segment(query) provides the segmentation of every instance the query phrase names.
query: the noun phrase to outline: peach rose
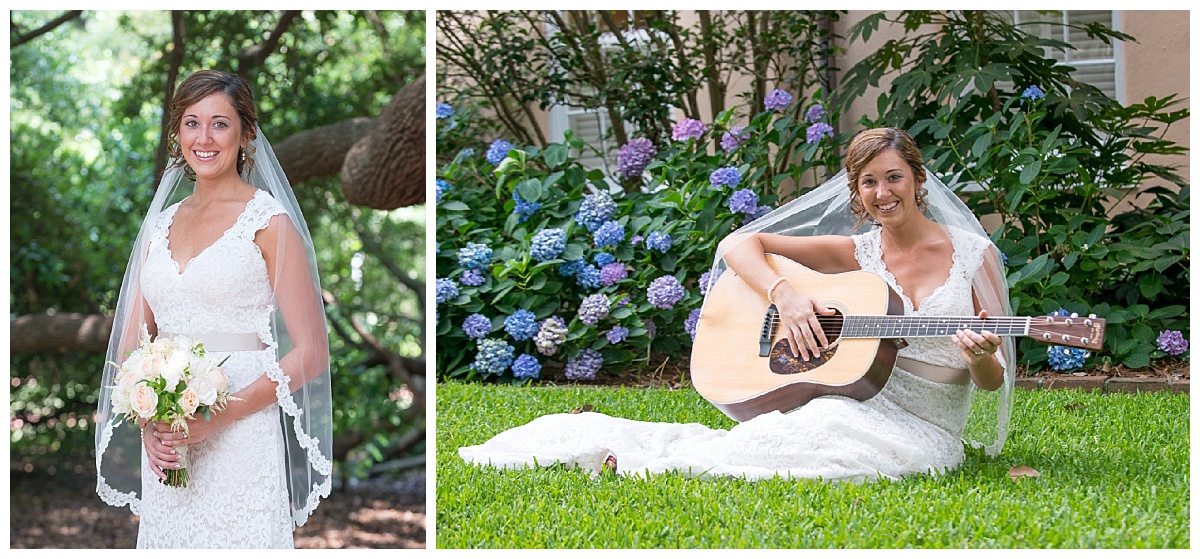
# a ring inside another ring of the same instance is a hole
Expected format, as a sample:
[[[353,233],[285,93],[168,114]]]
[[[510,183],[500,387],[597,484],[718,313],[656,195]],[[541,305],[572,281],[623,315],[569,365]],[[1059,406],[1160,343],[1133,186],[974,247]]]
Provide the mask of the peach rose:
[[[179,403],[185,415],[193,415],[200,404],[200,399],[196,392],[190,388],[184,390],[180,396]]]
[[[143,419],[150,419],[156,413],[158,402],[158,396],[152,387],[144,384],[140,384],[134,388],[129,398],[129,403],[131,410]]]

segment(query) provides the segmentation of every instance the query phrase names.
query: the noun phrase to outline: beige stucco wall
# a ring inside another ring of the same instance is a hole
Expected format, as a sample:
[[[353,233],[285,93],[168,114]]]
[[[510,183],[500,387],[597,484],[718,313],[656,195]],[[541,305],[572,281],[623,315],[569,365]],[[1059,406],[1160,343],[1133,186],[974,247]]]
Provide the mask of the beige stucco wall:
[[[1190,36],[1189,15],[1188,11],[1122,11],[1120,15],[1120,30],[1136,38],[1136,42],[1125,41],[1122,46],[1125,98],[1126,104],[1140,102],[1151,96],[1161,98],[1174,94],[1186,100],[1171,110],[1190,109],[1190,60]],[[1184,146],[1190,146],[1190,118],[1173,124],[1168,130],[1166,138]],[[1171,157],[1179,166],[1178,173],[1190,182],[1189,156]],[[1159,163],[1163,161],[1147,160]]]

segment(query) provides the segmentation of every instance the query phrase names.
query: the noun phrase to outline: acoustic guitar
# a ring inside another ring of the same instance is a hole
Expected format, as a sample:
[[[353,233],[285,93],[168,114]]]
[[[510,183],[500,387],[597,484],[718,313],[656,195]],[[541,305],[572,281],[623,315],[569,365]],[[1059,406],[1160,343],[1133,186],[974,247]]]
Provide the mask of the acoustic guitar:
[[[806,362],[792,354],[787,339],[777,333],[777,310],[730,269],[720,275],[710,289],[698,323],[691,358],[692,383],[699,393],[729,416],[740,422],[771,411],[791,411],[821,395],[842,395],[865,401],[879,392],[887,381],[905,338],[952,336],[957,329],[988,330],[1000,336],[1026,336],[1045,343],[1098,350],[1102,347],[1105,319],[1078,316],[1000,317],[905,316],[901,299],[881,277],[863,270],[829,275],[816,272],[782,256],[767,254],[767,262],[782,276],[824,305],[837,311],[836,315],[819,318],[830,345]]]

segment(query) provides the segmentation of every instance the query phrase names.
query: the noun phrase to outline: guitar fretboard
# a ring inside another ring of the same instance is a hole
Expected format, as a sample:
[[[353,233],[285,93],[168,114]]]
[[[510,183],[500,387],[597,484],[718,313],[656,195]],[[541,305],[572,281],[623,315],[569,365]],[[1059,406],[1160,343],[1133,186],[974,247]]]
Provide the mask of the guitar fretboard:
[[[942,317],[853,315],[843,317],[840,336],[846,338],[938,337],[952,335],[959,329],[969,329],[976,332],[987,330],[1000,336],[1028,336],[1031,322],[1030,317],[1006,317],[981,319],[977,317]]]

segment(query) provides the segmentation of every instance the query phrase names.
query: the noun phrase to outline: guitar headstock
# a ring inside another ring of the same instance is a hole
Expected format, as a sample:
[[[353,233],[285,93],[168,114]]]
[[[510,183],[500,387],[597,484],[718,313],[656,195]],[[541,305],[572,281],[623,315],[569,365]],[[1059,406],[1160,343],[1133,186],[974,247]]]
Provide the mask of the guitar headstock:
[[[1103,343],[1106,321],[1101,318],[1097,318],[1094,314],[1087,317],[1079,317],[1076,313],[1069,316],[1046,316],[1032,317],[1029,329],[1029,337],[1040,342],[1051,344],[1094,350],[1100,350]]]

